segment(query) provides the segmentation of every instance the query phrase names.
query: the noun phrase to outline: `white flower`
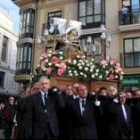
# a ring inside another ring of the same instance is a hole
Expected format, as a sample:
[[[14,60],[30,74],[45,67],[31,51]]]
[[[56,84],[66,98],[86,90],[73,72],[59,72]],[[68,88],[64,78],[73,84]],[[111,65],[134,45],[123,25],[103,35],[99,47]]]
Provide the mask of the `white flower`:
[[[77,66],[81,66],[83,64],[79,63],[78,64]]]
[[[76,73],[75,76],[78,76],[78,73]]]
[[[86,67],[85,66],[85,71],[86,71],[90,70]]]
[[[81,57],[84,59],[87,57],[84,55]]]
[[[93,72],[95,70],[91,69],[90,68],[90,72]]]
[[[77,64],[77,60],[73,60],[73,64],[76,65]]]
[[[91,61],[90,63],[91,67],[93,64]]]
[[[85,64],[83,61],[82,63],[83,67]]]
[[[70,72],[69,76],[73,76],[72,72],[71,74]]]
[[[81,66],[79,66],[79,70],[82,70],[83,67]]]
[[[77,72],[75,69],[74,71],[75,75]]]
[[[51,57],[53,55],[49,54],[48,53],[48,57]]]
[[[123,80],[123,76],[120,76],[120,80]]]
[[[109,55],[106,59],[108,62],[110,59]]]
[[[59,64],[55,64],[56,67],[59,67]]]
[[[100,74],[96,73],[95,72],[95,76],[98,76]]]
[[[46,71],[47,69],[48,68],[43,68],[43,71]]]
[[[91,62],[94,62],[94,59],[92,57]]]
[[[115,79],[118,79],[118,75],[115,75]]]
[[[52,66],[52,63],[48,63],[48,66]]]
[[[43,60],[43,57],[41,55],[40,60]]]
[[[39,63],[37,66],[38,67],[40,67]]]
[[[84,75],[81,71],[80,74],[81,75],[83,76]]]
[[[70,71],[69,69],[68,73],[72,73],[71,69]]]
[[[96,69],[96,73],[100,72],[99,71],[99,69]]]
[[[98,77],[101,79],[104,77],[101,75]]]
[[[57,52],[61,55],[63,55],[63,52],[61,51]]]
[[[84,77],[87,78],[87,76],[88,75],[84,74]]]
[[[47,64],[48,60],[48,59],[46,59],[45,61]]]
[[[88,63],[88,60],[85,60],[85,63]]]
[[[73,61],[70,59],[68,59],[68,63],[71,63]]]
[[[48,53],[51,54],[54,52],[51,50],[49,50]]]
[[[107,77],[107,80],[109,80],[109,77]]]
[[[79,54],[77,57],[78,58],[80,58]]]
[[[92,64],[91,69],[94,69],[96,67],[93,65]]]
[[[95,75],[93,73],[91,77],[94,78],[95,78]]]
[[[106,71],[106,74],[109,74],[109,71]]]
[[[88,62],[87,64],[88,68],[90,65]]]
[[[109,63],[112,65],[115,63],[111,62]]]
[[[63,57],[61,55],[60,60],[63,60]]]

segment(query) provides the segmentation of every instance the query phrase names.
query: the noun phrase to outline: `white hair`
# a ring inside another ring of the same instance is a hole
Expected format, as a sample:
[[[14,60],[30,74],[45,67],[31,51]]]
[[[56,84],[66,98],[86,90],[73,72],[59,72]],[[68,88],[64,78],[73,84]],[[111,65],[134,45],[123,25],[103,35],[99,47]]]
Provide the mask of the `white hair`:
[[[114,91],[117,95],[117,91],[118,92],[116,87],[112,86],[109,86],[108,90],[112,89],[116,90]]]
[[[50,81],[46,76],[42,76],[39,80],[39,84],[42,80],[46,80],[49,84],[50,82]]]

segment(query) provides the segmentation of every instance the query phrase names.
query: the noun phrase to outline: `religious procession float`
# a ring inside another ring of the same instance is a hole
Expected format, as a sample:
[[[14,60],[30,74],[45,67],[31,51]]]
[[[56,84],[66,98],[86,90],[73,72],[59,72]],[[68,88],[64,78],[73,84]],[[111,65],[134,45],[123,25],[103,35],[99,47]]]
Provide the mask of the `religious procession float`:
[[[107,57],[106,59],[101,56],[100,62],[96,62],[93,57],[88,58],[87,54],[84,53],[84,48],[81,44],[80,33],[81,27],[81,23],[77,21],[70,21],[67,29],[66,25],[67,27],[67,22],[65,19],[55,18],[54,17],[53,21],[48,21],[49,26],[50,27],[45,30],[46,34],[47,45],[48,49],[41,55],[40,59],[40,63],[36,68],[35,72],[32,76],[33,80],[36,81],[42,76],[46,76],[51,79],[51,84],[57,86],[61,89],[63,89],[66,85],[70,85],[76,82],[81,83],[87,86],[87,87],[90,91],[94,90],[98,90],[101,86],[103,86],[107,87],[111,85],[116,86],[114,87],[119,88],[119,83],[123,78],[123,76],[124,72],[123,72],[119,62],[116,59]]]

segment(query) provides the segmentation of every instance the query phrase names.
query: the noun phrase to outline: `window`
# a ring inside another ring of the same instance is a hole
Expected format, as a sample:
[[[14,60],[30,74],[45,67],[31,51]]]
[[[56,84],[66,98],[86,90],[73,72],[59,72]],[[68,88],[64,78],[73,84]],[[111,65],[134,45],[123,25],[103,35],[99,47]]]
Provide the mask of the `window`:
[[[102,49],[100,34],[93,34],[95,35],[90,35],[82,36],[82,45],[84,52],[85,50],[91,54],[88,55],[92,55],[94,57],[95,61],[95,62],[99,62],[100,58],[102,54]],[[91,44],[88,43],[88,38],[90,38],[91,36]]]
[[[51,20],[53,20],[54,16],[55,17],[61,18],[62,16],[62,11],[55,11],[53,12],[49,12],[48,14],[48,18]]]
[[[126,25],[127,24],[135,24],[140,22],[140,0],[122,0],[122,8],[124,6],[128,9],[127,14],[124,15],[124,13],[123,15],[121,10],[120,12],[120,22],[121,20],[120,24]]]
[[[80,0],[79,3],[79,21],[81,21],[83,25],[83,29],[85,26],[85,28],[87,27],[89,28],[98,26],[102,23],[105,23],[105,1],[103,0]]]
[[[20,16],[20,38],[29,37],[33,37],[34,25],[35,12],[36,11],[32,9],[28,9],[24,11],[23,11]]]
[[[130,38],[128,39],[124,39],[124,59],[125,57],[124,61],[125,67],[139,67],[140,65],[140,38]]]
[[[32,56],[32,44],[30,43],[24,43],[26,44],[22,44],[21,46],[18,46],[17,59],[17,73],[20,74],[29,74],[31,70],[31,66]]]
[[[8,46],[8,39],[5,35],[3,38],[3,44],[2,49],[1,60],[4,62],[6,62],[7,58]]]
[[[0,88],[4,88],[4,82],[5,76],[5,72],[0,71]]]

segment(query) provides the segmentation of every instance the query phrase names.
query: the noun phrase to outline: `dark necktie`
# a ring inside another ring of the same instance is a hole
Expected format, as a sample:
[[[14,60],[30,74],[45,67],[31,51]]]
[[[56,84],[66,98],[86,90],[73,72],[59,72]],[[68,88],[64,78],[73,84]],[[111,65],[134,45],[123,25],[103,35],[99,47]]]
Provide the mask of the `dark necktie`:
[[[47,107],[48,99],[48,94],[46,92],[44,95],[45,106]]]
[[[84,114],[85,110],[86,101],[84,100],[80,101],[82,102],[82,116]]]

